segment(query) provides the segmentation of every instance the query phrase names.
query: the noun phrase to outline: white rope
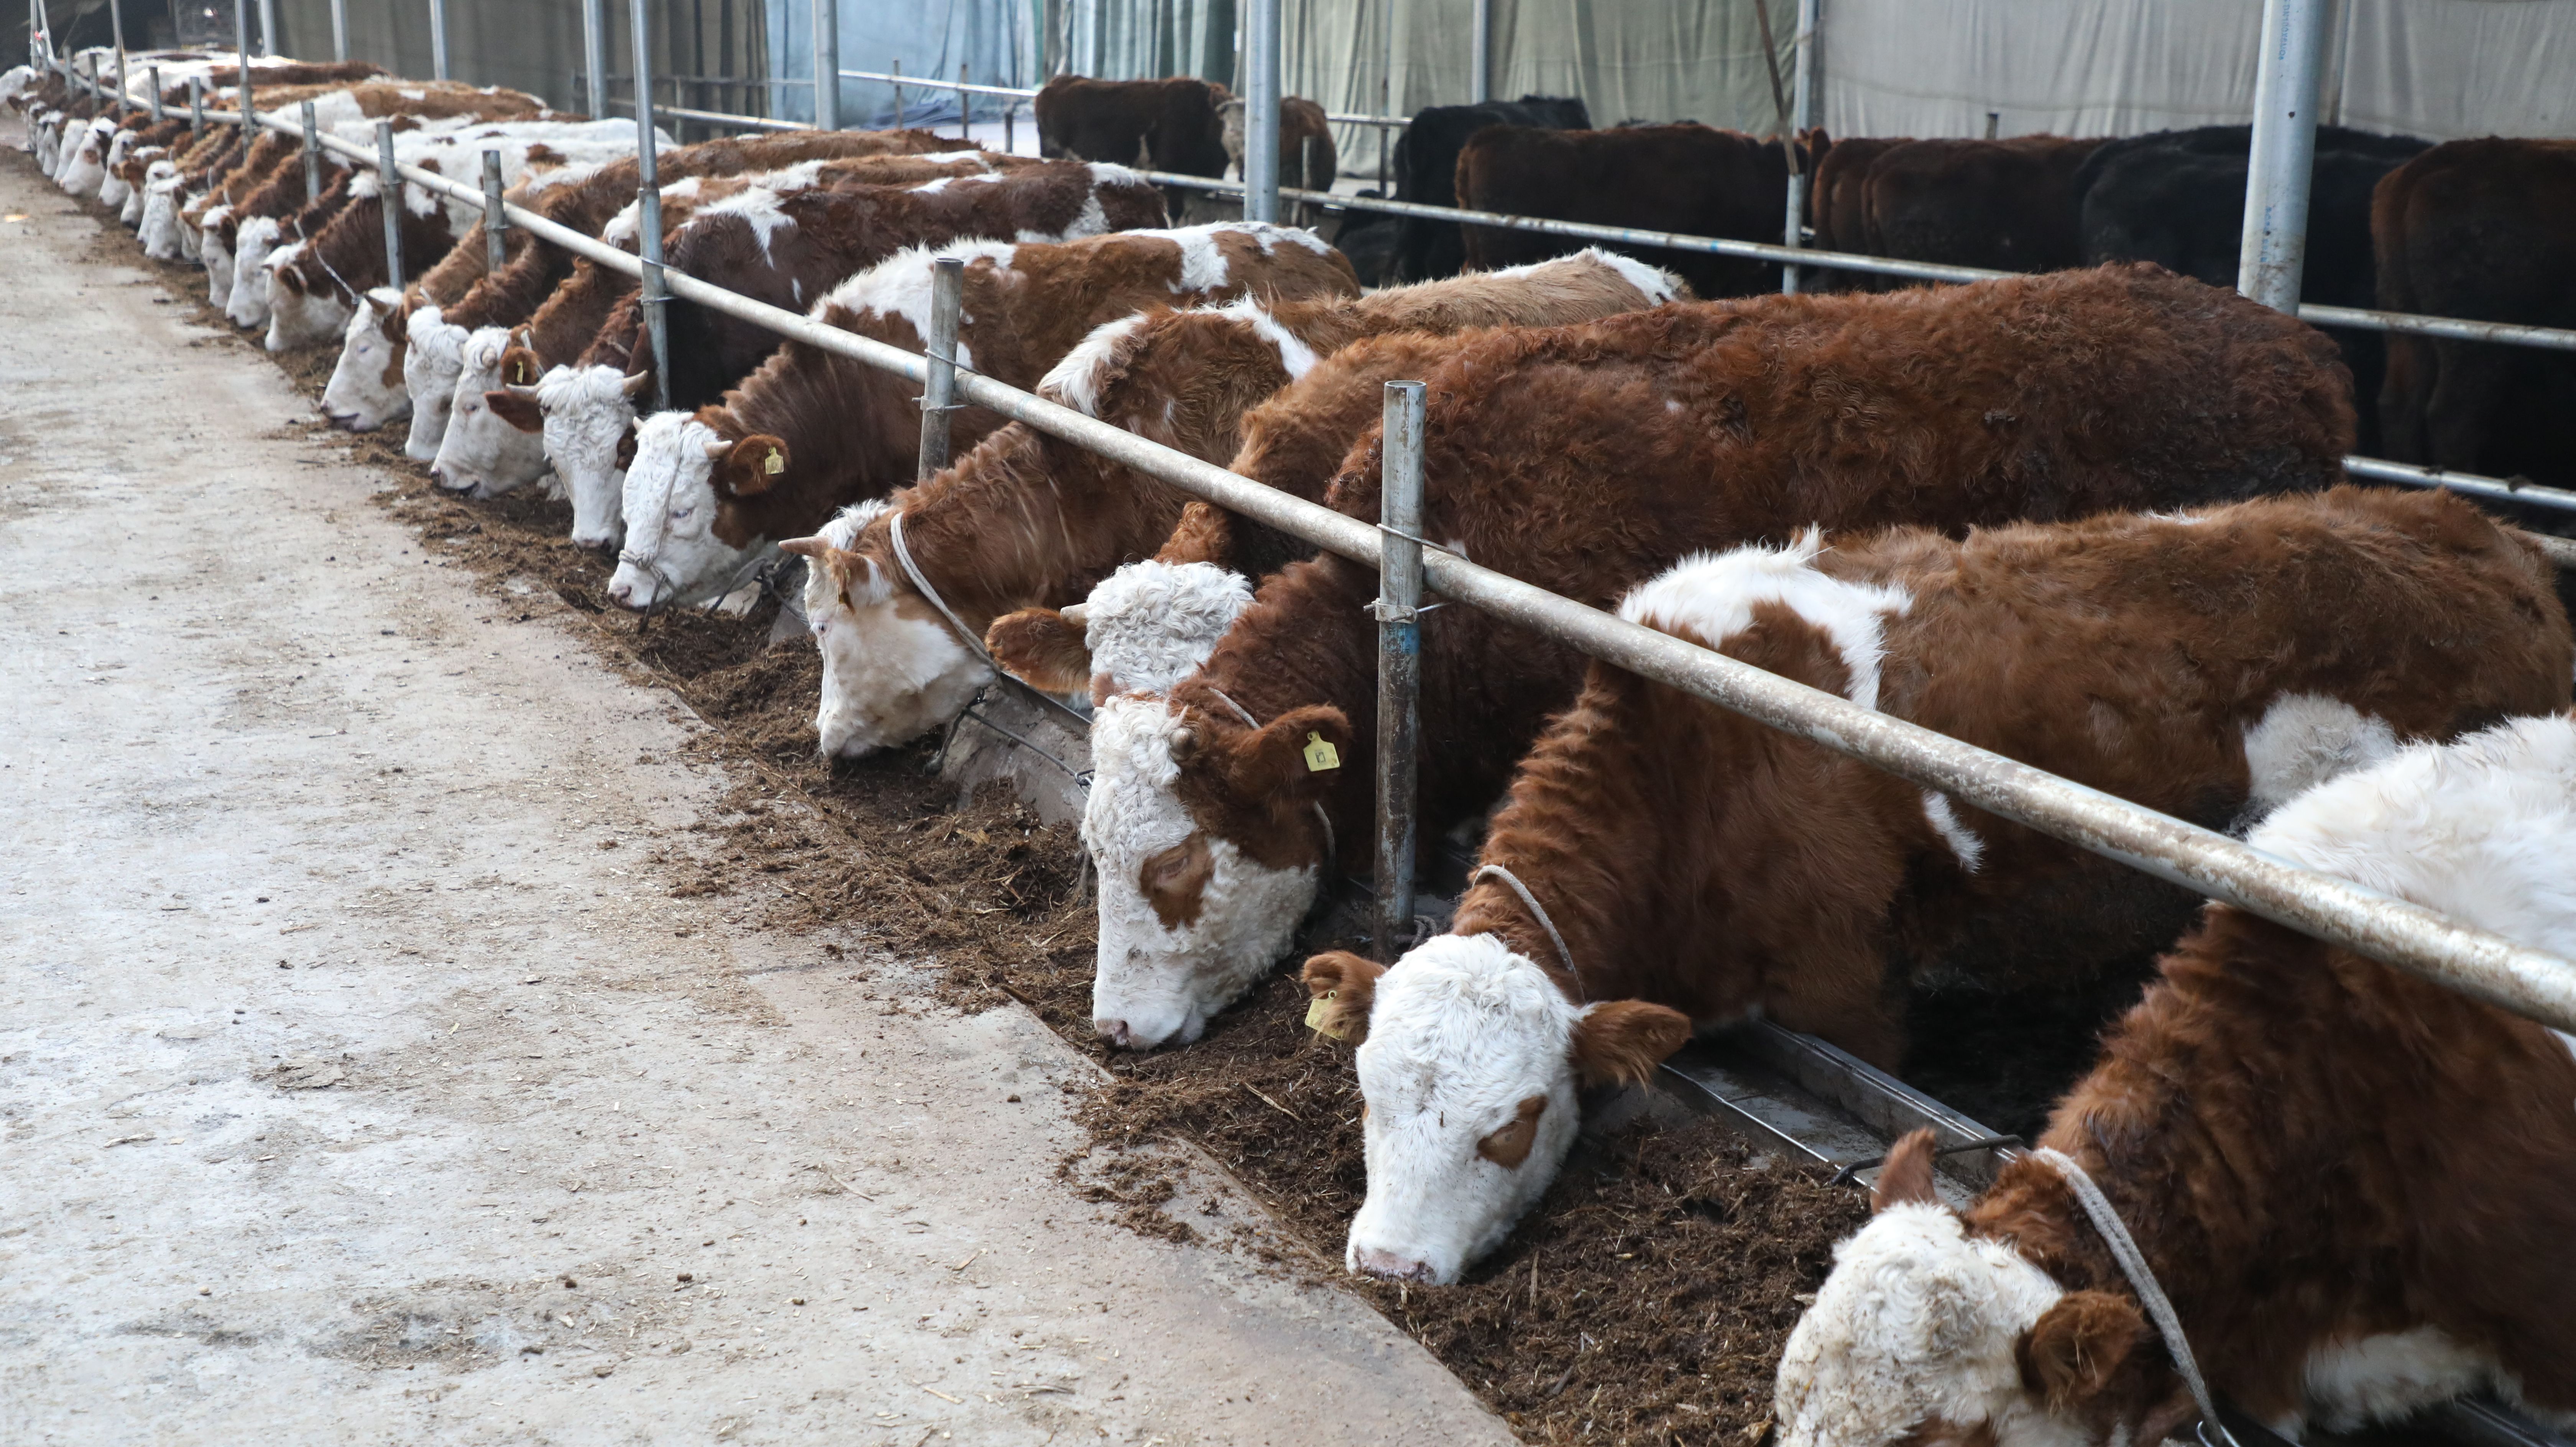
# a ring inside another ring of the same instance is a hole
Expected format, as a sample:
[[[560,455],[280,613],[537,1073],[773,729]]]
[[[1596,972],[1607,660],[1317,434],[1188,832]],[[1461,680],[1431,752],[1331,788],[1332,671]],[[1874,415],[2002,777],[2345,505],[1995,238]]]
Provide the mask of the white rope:
[[[2115,1208],[2085,1170],[2070,1157],[2054,1149],[2042,1147],[2029,1153],[2058,1171],[2117,1260],[2163,1340],[2169,1354],[2190,1391],[2205,1427],[2215,1429],[2223,1443],[2235,1447],[2234,1440],[2225,1428],[2184,1333],[2177,1314]]]
[[[1311,800],[1310,805],[1322,828],[1326,843],[1326,854],[1323,865],[1323,873],[1327,878],[1338,869],[1338,852],[1336,836],[1328,814],[1319,800]],[[1257,731],[1262,727],[1252,714],[1223,691],[1209,684],[1208,689],[1232,710],[1250,727]]]
[[[1470,875],[1468,883],[1472,885],[1488,875],[1498,878],[1516,894],[1548,935],[1568,973],[1575,976],[1579,994],[1588,994],[1565,942],[1546,911],[1541,907],[1530,890],[1508,869],[1498,864],[1487,863],[1481,865]]]

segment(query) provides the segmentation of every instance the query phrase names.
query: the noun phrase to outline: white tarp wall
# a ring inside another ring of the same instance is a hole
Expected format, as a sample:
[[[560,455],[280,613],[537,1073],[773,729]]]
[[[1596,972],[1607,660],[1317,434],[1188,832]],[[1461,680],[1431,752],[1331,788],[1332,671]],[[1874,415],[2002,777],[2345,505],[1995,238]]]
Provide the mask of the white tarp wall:
[[[1034,87],[1044,80],[1038,49],[1040,0],[935,0],[922,4],[898,4],[883,0],[837,0],[839,66],[844,71],[890,72],[955,82],[962,62],[971,84]],[[767,0],[766,22],[773,77],[802,82],[812,77],[813,0]],[[842,80],[839,91],[841,124],[856,129],[896,125],[893,88],[883,83]],[[903,92],[903,125],[956,124],[958,94],[906,86]],[[807,122],[813,119],[812,92],[805,84],[775,86],[772,115]],[[973,107],[976,117],[999,117],[1003,99],[977,95]]]
[[[2247,120],[2253,95],[2261,6],[2252,0],[1822,0],[1822,123],[1835,136],[1970,136],[1982,134],[1987,111],[2000,113],[2000,134],[2119,135]],[[2331,20],[2322,121],[2369,130],[2450,139],[2487,135],[2566,136],[2576,128],[2576,0],[2344,0]]]

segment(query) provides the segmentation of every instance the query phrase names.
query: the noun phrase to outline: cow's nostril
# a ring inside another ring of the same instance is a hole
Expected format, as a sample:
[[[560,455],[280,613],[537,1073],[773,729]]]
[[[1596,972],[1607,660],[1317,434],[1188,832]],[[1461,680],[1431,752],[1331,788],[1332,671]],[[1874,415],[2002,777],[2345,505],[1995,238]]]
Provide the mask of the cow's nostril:
[[[1372,1248],[1362,1248],[1356,1253],[1359,1269],[1365,1274],[1395,1281],[1429,1281],[1432,1270],[1427,1262],[1407,1258],[1395,1253]]]
[[[1094,1024],[1096,1033],[1107,1040],[1114,1046],[1121,1049],[1132,1048],[1134,1036],[1129,1023],[1123,1019],[1096,1018]]]

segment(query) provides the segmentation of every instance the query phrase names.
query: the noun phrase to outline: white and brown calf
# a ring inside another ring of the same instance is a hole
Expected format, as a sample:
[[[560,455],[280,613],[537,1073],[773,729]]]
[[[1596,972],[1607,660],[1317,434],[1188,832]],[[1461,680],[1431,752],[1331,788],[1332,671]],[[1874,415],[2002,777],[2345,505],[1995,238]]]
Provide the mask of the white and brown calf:
[[[2489,1391],[2565,1431],[2576,1419],[2576,1106],[2576,1062],[2567,1036],[2214,902],[2161,964],[2161,978],[2107,1037],[2099,1065],[2061,1101],[2040,1144],[2070,1159],[2100,1187],[2164,1291],[2210,1387],[2294,1441],[2311,1425],[2347,1434],[2468,1392]],[[1786,1345],[1774,1392],[1781,1447],[2115,1447],[2159,1441],[2194,1418],[2195,1404],[2129,1279],[2052,1163],[2021,1157],[1964,1213],[1941,1205],[1932,1191],[1932,1137],[1925,1131],[1899,1143],[1873,1192],[1876,1215],[1835,1251],[1835,1267]],[[2533,947],[2576,959],[2576,722],[2562,716],[2513,720],[2447,745],[2420,745],[2317,786],[2277,810],[2247,841],[2266,853],[2418,904]]]
[[[403,295],[387,286],[362,294],[347,325],[342,352],[322,396],[323,410],[334,425],[353,431],[369,431],[408,414],[410,401],[404,382],[406,339],[403,329]]]

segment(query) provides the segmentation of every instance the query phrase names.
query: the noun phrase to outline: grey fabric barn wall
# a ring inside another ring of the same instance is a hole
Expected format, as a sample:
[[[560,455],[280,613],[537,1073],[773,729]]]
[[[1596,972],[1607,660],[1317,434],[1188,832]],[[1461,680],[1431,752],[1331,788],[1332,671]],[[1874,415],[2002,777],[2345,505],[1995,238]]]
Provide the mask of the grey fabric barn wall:
[[[1045,79],[1039,51],[1042,0],[946,0],[926,5],[897,5],[884,0],[836,0],[840,69],[956,79],[962,63],[970,83],[1033,88]],[[812,32],[814,0],[770,0],[766,29],[776,77],[798,83],[778,86],[778,116],[811,121]],[[856,128],[896,125],[894,88],[884,83],[842,80],[839,95],[842,124]],[[916,125],[954,124],[957,118],[957,93],[906,88],[901,123]],[[1005,102],[999,97],[971,97],[976,118],[998,117]]]
[[[649,6],[660,101],[755,115],[770,114],[772,98],[763,0],[656,0]],[[581,6],[575,0],[447,0],[446,21],[451,78],[527,91],[573,111],[583,106]],[[428,0],[348,0],[349,54],[413,78],[432,74]],[[276,0],[282,52],[325,60],[333,53],[329,0]],[[612,98],[631,101],[632,59],[628,0],[606,0]],[[697,77],[677,84],[672,76]]]
[[[2111,135],[2245,120],[2251,111],[2261,6],[2241,0],[1823,0],[1822,121],[1834,135],[1981,135],[1987,111],[1998,112],[2001,134]],[[2483,135],[2566,136],[2576,128],[2576,0],[2344,0],[2331,20],[2322,120],[2366,129],[2448,139]]]

